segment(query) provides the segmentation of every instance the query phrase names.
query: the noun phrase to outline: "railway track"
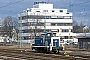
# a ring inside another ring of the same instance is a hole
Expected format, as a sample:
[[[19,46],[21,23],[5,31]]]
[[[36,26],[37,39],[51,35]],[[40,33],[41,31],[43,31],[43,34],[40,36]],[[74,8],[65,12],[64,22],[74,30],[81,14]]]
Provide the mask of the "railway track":
[[[30,51],[24,52],[23,53],[23,49],[18,50],[20,49],[0,49],[0,59],[5,60],[90,60],[90,55],[86,55],[72,54],[67,55],[59,54],[52,54],[38,53]]]
[[[39,57],[26,55],[20,54],[7,53],[0,52],[0,59],[2,59],[7,60],[5,59],[10,60],[51,60],[49,59],[41,58]]]

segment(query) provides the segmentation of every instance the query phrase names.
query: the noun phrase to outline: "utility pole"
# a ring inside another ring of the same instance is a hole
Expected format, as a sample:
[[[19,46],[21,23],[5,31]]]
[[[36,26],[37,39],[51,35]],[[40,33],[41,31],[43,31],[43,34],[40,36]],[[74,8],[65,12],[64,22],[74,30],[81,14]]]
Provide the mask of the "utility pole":
[[[22,28],[22,21],[21,23],[22,17],[20,12],[20,14],[19,25],[19,48],[22,48],[22,38],[21,34],[22,36],[22,30],[21,32]]]
[[[35,37],[39,31],[38,27],[40,26],[39,22],[39,18],[40,14],[38,13],[37,12],[36,16],[35,20],[36,18],[35,25]]]
[[[45,14],[44,25],[44,32],[46,32],[46,12]]]
[[[38,19],[38,15],[36,15],[35,18],[36,19],[35,24],[35,37],[37,33],[37,31],[36,33],[37,27]]]

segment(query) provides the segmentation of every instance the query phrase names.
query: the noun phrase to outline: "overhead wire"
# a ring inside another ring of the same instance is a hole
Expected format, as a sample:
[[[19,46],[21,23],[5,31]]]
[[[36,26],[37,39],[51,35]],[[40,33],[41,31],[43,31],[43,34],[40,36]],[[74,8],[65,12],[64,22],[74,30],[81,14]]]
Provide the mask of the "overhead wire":
[[[0,8],[4,8],[4,7],[12,5],[20,2],[24,1],[26,0],[21,0],[11,3],[1,6],[0,7]],[[74,6],[83,4],[88,3],[90,2],[90,0],[87,0],[89,1],[85,1],[80,3],[75,4],[75,2],[71,4],[70,5],[70,6]],[[11,12],[11,11],[10,10],[10,12]]]
[[[78,3],[75,2],[69,5],[71,8],[72,6],[72,10],[73,10],[73,6],[81,5],[87,3],[89,3],[90,1],[90,0],[86,0],[88,1],[85,1]]]
[[[1,8],[2,8],[15,4],[23,1],[25,0],[18,0],[20,1],[12,2],[11,2],[7,4],[0,7]],[[9,12],[13,13],[18,14],[15,12],[11,11]]]
[[[4,8],[4,7],[12,5],[23,1],[25,0],[21,0],[11,3],[1,6],[0,7],[0,8]]]
[[[73,7],[74,6],[82,5],[90,2],[90,0],[86,0],[88,1],[84,1],[79,3],[74,4],[76,3],[69,5]],[[75,12],[74,15],[75,15],[77,16],[78,15],[80,16],[79,17],[83,16],[85,18],[87,16],[87,12],[85,12],[85,8],[82,12],[81,10],[81,13],[78,14],[78,13],[76,14]],[[79,18],[79,19],[80,19],[81,18]],[[81,19],[81,21],[82,21],[82,20]]]
[[[90,0],[82,2],[79,3],[75,3],[77,2],[75,1],[71,4],[70,2],[70,5],[63,6],[63,8],[70,6],[75,6],[83,4],[88,3],[90,2]]]
[[[82,4],[89,3],[90,1],[90,0],[87,0],[89,1],[85,1],[80,3],[74,4],[70,4],[74,6],[76,5],[80,5]]]

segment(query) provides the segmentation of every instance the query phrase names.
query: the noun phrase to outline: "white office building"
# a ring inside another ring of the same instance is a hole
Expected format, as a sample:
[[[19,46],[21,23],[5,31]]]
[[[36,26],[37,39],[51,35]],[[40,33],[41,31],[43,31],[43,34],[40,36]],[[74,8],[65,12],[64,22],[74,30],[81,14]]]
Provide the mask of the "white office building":
[[[57,9],[52,6],[54,5],[46,2],[34,2],[34,4],[32,8],[28,8],[25,10],[24,10],[18,15],[19,19],[19,24],[20,24],[19,28],[20,32],[19,36],[21,36],[22,40],[25,40],[23,41],[28,40],[34,39],[33,38],[34,36],[40,34],[42,32],[46,31],[50,32],[54,32],[57,36],[59,36],[65,40],[70,40],[71,38],[71,41],[74,35],[72,31],[73,30],[72,21],[73,23],[72,18],[72,13],[67,11],[67,9]]]

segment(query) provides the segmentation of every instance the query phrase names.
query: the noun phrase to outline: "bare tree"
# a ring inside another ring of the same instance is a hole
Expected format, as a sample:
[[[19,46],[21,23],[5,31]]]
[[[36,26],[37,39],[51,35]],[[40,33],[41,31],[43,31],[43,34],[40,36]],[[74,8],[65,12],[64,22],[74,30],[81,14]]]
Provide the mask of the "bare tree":
[[[17,18],[11,16],[7,16],[4,20],[3,25],[5,26],[9,26],[7,27],[11,26],[15,27],[19,24],[16,22],[18,22]]]
[[[2,30],[6,31],[10,38],[12,38],[12,37],[11,33],[13,28],[17,28],[15,27],[19,24],[17,24],[17,19],[16,18],[11,16],[6,16],[8,17],[4,18],[4,22],[3,23],[4,29]]]
[[[78,26],[78,22],[74,20],[73,21],[73,26]]]

